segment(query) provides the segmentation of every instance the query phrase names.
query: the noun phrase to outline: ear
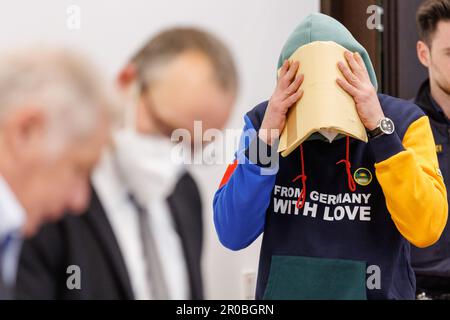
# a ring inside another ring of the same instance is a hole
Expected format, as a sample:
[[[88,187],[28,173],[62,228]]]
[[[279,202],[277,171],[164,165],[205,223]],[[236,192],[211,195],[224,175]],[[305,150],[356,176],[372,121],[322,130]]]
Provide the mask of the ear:
[[[32,158],[33,152],[44,152],[44,144],[46,140],[47,126],[46,116],[41,108],[35,107],[23,107],[16,111],[5,121],[3,131],[2,133],[4,141],[10,155],[20,159]]]
[[[120,72],[117,77],[117,81],[118,87],[122,90],[127,90],[130,86],[136,80],[137,76],[137,72],[136,67],[132,64],[127,64]]]
[[[419,60],[425,67],[429,68],[430,64],[431,54],[430,49],[426,43],[422,41],[418,41],[417,46],[417,53]]]

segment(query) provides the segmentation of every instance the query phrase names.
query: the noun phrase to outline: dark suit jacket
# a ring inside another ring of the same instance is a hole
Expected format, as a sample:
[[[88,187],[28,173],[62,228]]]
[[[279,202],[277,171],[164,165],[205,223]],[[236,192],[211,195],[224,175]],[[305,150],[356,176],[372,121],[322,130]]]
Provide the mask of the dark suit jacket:
[[[61,222],[45,226],[38,235],[24,243],[20,259],[18,273],[15,298],[22,299],[134,299],[130,281],[121,252],[112,229],[97,195],[94,191],[88,212],[79,217],[67,215]],[[188,273],[192,299],[203,299],[201,269],[202,233],[202,214],[201,201],[198,189],[190,174],[185,174],[178,183],[173,194],[167,199],[177,231],[181,239]],[[76,265],[80,267],[81,273],[81,289],[68,290],[66,282],[68,278],[72,273],[68,274],[66,269],[71,265]]]

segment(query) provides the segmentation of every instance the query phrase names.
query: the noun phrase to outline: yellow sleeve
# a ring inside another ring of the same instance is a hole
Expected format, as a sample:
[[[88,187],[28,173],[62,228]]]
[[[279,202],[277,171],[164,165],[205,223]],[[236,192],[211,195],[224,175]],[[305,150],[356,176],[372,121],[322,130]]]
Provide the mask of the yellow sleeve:
[[[433,137],[428,117],[424,116],[410,125],[402,141],[404,150],[386,160],[375,165],[377,178],[382,188],[386,201],[387,207],[396,226],[401,234],[414,245],[420,248],[431,246],[438,241],[447,223],[448,211],[447,193],[442,175],[440,171]]]

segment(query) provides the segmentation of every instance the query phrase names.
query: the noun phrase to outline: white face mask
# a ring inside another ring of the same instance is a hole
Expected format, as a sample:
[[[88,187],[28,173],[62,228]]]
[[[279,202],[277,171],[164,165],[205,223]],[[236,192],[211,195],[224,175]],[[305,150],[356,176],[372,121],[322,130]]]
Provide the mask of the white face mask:
[[[173,145],[170,140],[164,137],[154,137],[141,134],[125,129],[114,134],[115,147],[114,156],[121,178],[128,188],[142,206],[146,206],[150,200],[161,197],[166,198],[173,192],[182,170],[182,166],[174,161],[171,156]]]
[[[172,154],[173,145],[169,138],[161,136],[141,134],[135,128],[135,122],[136,100],[132,99],[131,103],[126,108],[127,113],[125,119],[125,128],[114,133],[113,137],[115,146],[113,154],[120,177],[124,182],[129,190],[136,198],[139,203],[143,206],[147,206],[150,200],[162,197],[167,198],[173,191],[183,170],[182,165],[173,159]]]

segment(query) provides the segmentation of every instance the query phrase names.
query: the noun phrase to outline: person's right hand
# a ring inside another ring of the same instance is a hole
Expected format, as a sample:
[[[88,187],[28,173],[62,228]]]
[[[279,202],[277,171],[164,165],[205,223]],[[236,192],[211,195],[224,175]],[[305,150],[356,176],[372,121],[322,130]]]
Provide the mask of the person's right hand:
[[[259,138],[267,144],[270,145],[280,137],[281,133],[285,126],[288,110],[302,98],[304,92],[300,88],[305,76],[301,74],[296,77],[299,67],[299,62],[290,63],[287,59],[281,68],[276,89],[270,100],[260,129],[259,134]]]

